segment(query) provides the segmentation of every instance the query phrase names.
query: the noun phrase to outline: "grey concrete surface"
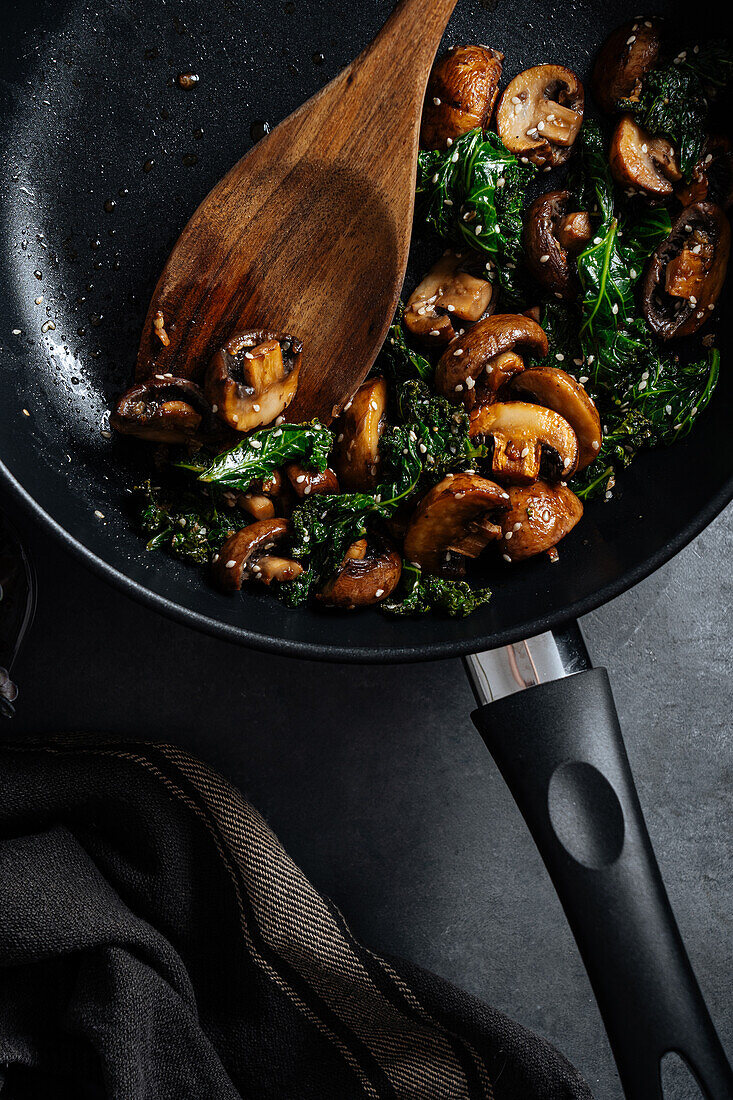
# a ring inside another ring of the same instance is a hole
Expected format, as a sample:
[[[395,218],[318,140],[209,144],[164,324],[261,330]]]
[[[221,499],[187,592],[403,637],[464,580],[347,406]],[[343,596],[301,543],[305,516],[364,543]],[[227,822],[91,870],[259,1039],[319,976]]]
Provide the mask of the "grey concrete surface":
[[[39,571],[39,608],[35,625],[15,670],[21,689],[16,731],[100,730],[175,741],[197,753],[237,784],[262,812],[312,880],[341,906],[356,933],[372,947],[407,957],[501,1008],[552,1040],[583,1071],[599,1100],[620,1100],[621,1090],[591,991],[557,899],[518,812],[469,720],[472,698],[459,661],[389,668],[323,666],[258,655],[194,633],[129,601],[87,572],[12,508]],[[593,659],[609,669],[644,811],[678,920],[711,1010],[729,1050],[733,1044],[733,1012],[730,995],[733,897],[731,878],[731,622],[733,511],[729,511],[662,571],[582,622]],[[676,1084],[668,1093],[677,1100],[692,1094]]]

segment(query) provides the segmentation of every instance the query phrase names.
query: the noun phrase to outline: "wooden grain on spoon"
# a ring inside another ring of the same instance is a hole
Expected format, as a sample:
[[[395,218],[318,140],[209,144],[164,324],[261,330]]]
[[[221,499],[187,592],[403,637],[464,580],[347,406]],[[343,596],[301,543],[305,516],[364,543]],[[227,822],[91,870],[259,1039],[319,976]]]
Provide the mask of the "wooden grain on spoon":
[[[165,372],[200,380],[213,353],[240,329],[261,328],[291,332],[303,341],[304,351],[298,394],[287,415],[291,421],[321,417],[326,423],[355,390],[371,366],[387,333],[402,287],[410,242],[421,109],[430,67],[455,0],[402,0],[374,42],[345,70],[251,150],[209,193],[184,229],[160,277],[147,313],[136,366],[138,381]],[[156,333],[153,321],[160,313],[169,341],[166,347]]]

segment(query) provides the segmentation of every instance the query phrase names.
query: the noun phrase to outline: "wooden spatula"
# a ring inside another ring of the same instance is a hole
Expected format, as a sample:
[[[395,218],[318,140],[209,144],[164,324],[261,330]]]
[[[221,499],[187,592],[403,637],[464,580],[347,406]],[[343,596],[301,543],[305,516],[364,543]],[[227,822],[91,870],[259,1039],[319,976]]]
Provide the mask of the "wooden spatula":
[[[294,333],[305,345],[298,394],[287,415],[292,422],[317,416],[328,423],[368,372],[385,337],[400,294],[409,251],[421,110],[430,67],[456,0],[402,0],[378,36],[354,62],[257,145],[213,188],[185,227],[158,281],[146,318],[136,366],[138,381],[163,372],[200,380],[213,353],[239,329],[263,328]],[[159,315],[170,343],[165,347],[153,324]]]

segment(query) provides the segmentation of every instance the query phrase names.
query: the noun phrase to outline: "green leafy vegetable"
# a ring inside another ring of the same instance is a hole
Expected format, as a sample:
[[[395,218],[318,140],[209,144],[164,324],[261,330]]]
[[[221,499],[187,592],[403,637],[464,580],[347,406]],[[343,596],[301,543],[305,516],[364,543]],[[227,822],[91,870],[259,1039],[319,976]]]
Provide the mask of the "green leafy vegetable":
[[[471,614],[479,607],[488,603],[491,597],[490,588],[473,589],[467,581],[456,581],[428,575],[423,576],[422,571],[411,563],[404,560],[400,584],[393,596],[381,605],[384,610],[396,616],[414,616],[436,611],[451,617],[465,617]]]
[[[207,564],[229,535],[250,523],[252,517],[237,508],[229,507],[212,492],[199,487],[181,486],[161,486],[148,480],[135,490],[135,501],[138,511],[141,530],[150,538],[146,547],[150,550],[164,548],[180,559],[196,564]]]
[[[253,432],[228,451],[220,455],[205,469],[200,472],[199,481],[215,483],[224,488],[246,490],[253,480],[267,477],[286,463],[298,461],[319,471],[326,469],[332,444],[332,433],[316,421],[309,424],[294,425],[286,424]]]
[[[432,381],[434,369],[431,363],[408,343],[403,326],[404,303],[400,302],[381,353],[380,364],[384,366],[385,372],[392,381],[397,384],[416,377],[425,382]]]

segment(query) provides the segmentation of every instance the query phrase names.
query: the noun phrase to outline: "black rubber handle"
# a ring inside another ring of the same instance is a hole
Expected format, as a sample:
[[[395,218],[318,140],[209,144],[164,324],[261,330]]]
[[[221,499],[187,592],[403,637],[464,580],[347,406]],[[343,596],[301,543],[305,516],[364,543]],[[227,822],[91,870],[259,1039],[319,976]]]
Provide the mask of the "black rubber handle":
[[[654,1100],[661,1097],[660,1061],[667,1052],[677,1052],[685,1059],[708,1100],[733,1100],[733,1075],[690,964],[655,859],[626,754],[606,670],[594,669],[524,690],[479,708],[472,717],[528,824],[560,898],[589,975],[628,1100]]]

